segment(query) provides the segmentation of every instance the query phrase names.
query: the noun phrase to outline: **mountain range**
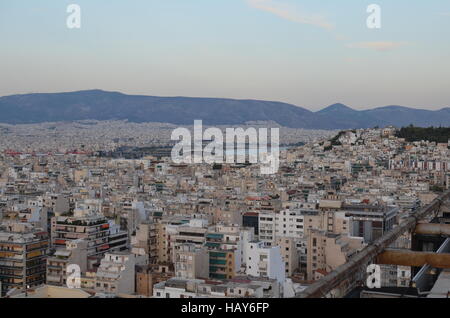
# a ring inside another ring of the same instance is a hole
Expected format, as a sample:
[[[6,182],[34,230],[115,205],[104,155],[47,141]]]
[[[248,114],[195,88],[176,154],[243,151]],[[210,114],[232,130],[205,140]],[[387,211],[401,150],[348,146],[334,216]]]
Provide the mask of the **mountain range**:
[[[251,121],[273,121],[285,127],[313,129],[346,129],[394,126],[400,127],[410,125],[426,127],[431,126],[450,126],[450,107],[434,111],[400,106],[388,106],[365,110],[356,110],[342,104],[334,104],[316,112],[294,105],[280,102],[256,100],[242,100],[219,98],[165,97],[134,95],[128,95],[117,92],[111,92],[99,90],[82,91],[59,93],[39,93],[5,96],[0,98],[0,122],[12,124],[86,120],[127,120],[133,122],[155,122],[170,123],[180,125],[192,125],[195,119],[202,119],[205,125],[236,125]]]

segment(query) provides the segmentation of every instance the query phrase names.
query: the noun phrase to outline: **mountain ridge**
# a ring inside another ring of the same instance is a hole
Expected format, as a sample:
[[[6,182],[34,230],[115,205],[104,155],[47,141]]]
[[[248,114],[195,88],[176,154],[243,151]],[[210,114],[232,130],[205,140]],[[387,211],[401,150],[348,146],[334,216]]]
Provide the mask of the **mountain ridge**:
[[[96,89],[71,92],[18,94],[0,97],[0,122],[11,124],[36,123],[55,121],[71,121],[91,119],[98,120],[128,120],[132,122],[163,122],[183,125],[192,124],[195,119],[202,119],[205,125],[242,124],[249,121],[274,121],[283,126],[295,128],[316,129],[343,129],[366,128],[377,126],[406,126],[410,124],[418,126],[429,126],[450,125],[450,107],[445,107],[439,110],[434,111],[395,105],[379,107],[365,110],[356,110],[341,103],[332,104],[318,111],[314,112],[299,106],[276,101],[266,101],[254,99],[241,99],[175,96],[171,97],[139,95],[129,95],[119,92],[113,92]]]

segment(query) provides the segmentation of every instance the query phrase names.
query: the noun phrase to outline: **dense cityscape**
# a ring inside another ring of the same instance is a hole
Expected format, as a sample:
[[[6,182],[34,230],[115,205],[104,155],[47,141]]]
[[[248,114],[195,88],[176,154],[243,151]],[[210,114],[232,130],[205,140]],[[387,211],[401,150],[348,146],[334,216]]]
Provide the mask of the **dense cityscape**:
[[[59,128],[58,124],[10,127],[3,125],[0,170],[0,278],[3,297],[97,297],[212,298],[222,297],[279,298],[294,297],[351,259],[362,250],[448,190],[450,182],[450,144],[424,141],[409,142],[396,136],[398,129],[392,127],[321,133],[317,131],[301,131],[297,140],[307,143],[303,146],[292,146],[281,150],[279,172],[271,175],[260,175],[257,164],[174,164],[169,157],[148,155],[138,159],[96,157],[95,152],[125,145],[121,141],[140,137],[143,146],[156,139],[161,146],[164,133],[148,135],[151,129],[168,129],[162,124],[145,124],[142,133],[132,123],[97,123],[86,132],[85,123],[75,123]],[[409,288],[414,277],[412,266],[381,265],[381,287]],[[360,295],[370,297],[372,290],[355,281],[344,287],[334,288],[325,297],[342,297],[361,286]],[[411,248],[411,236],[406,233],[393,242],[392,247]],[[25,152],[19,152],[22,138],[33,138]],[[440,288],[430,291],[429,295],[440,297]],[[444,270],[437,280],[448,278],[449,272]]]
[[[79,315],[117,316],[158,315],[285,314],[353,313],[359,304],[363,313],[372,312],[381,315],[390,312],[381,302],[394,300],[405,316],[425,302],[450,298],[450,40],[450,0],[411,1],[221,0],[211,1],[163,0],[109,1],[87,0],[0,0],[0,316],[29,309],[31,314]]]

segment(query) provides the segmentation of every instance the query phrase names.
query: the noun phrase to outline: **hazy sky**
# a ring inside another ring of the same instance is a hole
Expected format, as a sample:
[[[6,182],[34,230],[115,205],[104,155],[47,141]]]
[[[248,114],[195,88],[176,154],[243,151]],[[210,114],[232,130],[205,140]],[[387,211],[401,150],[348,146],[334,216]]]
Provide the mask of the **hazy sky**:
[[[55,92],[97,88],[145,95],[246,98],[284,101],[315,110],[336,102],[341,102],[358,109],[389,105],[401,105],[433,109],[450,106],[450,0],[413,1],[409,0],[344,0],[42,0],[0,0],[0,95],[36,92]],[[381,5],[382,29],[370,29],[366,27],[367,6],[373,3]],[[67,29],[67,6],[73,2],[81,6],[81,29]]]

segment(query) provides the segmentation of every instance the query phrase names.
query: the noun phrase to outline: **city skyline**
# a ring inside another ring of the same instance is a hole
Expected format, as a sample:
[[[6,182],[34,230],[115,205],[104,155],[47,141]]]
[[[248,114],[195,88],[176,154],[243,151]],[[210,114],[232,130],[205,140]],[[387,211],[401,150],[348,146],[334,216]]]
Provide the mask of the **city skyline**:
[[[102,310],[131,300],[134,313],[161,306],[163,314],[279,313],[291,303],[296,310],[310,299],[401,299],[450,298],[450,58],[450,2],[442,0],[421,1],[251,0],[40,0],[0,0],[0,243],[0,299],[5,305],[24,298],[109,300]],[[65,315],[52,305],[45,312]]]
[[[389,105],[396,105],[435,110],[449,106],[448,77],[450,44],[442,39],[448,38],[450,27],[450,4],[440,1],[421,3],[376,1],[381,8],[382,29],[370,29],[366,26],[368,2],[349,1],[339,5],[333,2],[244,0],[222,1],[134,1],[133,6],[119,1],[109,1],[107,5],[99,1],[41,1],[37,4],[30,1],[3,1],[0,5],[0,32],[5,48],[0,53],[1,82],[0,96],[17,94],[98,89],[134,94],[165,96],[187,96],[271,100],[289,103],[315,111],[338,101],[355,109],[365,109]],[[67,29],[67,5],[77,3],[81,8],[81,29]]]

